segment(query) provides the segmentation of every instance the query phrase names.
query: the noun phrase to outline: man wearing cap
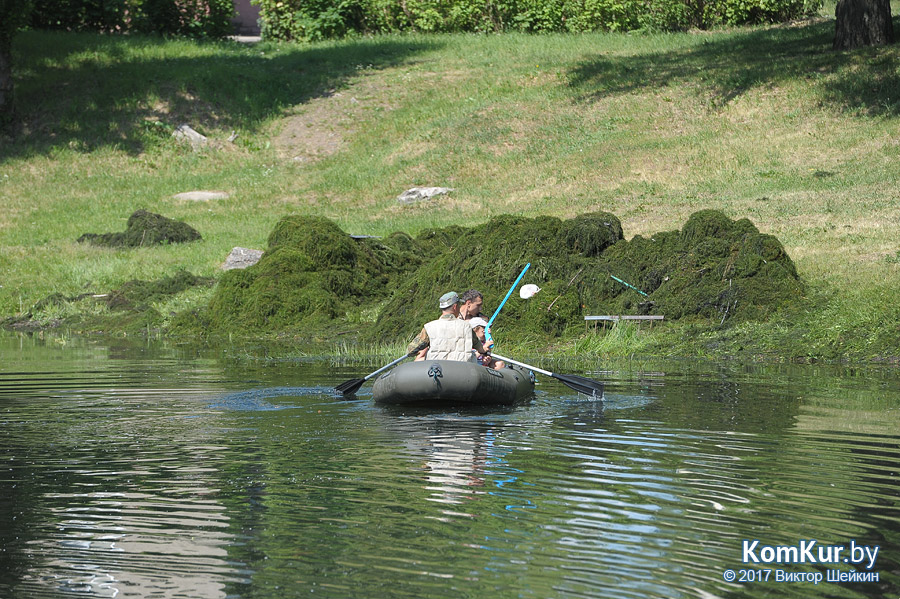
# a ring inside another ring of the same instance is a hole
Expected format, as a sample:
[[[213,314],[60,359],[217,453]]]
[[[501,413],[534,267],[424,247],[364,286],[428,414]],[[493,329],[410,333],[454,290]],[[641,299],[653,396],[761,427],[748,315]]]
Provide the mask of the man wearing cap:
[[[426,360],[474,361],[473,348],[480,353],[488,355],[494,343],[483,344],[473,330],[468,321],[459,318],[460,309],[459,302],[459,295],[455,292],[450,292],[443,295],[439,300],[439,307],[443,313],[438,319],[426,323],[417,338],[408,345],[408,355],[417,354],[424,349],[428,349]]]

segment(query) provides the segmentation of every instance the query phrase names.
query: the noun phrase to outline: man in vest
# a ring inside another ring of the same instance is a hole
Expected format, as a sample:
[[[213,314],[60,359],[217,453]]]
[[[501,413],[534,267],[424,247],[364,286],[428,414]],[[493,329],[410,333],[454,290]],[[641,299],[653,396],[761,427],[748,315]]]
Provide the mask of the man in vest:
[[[408,345],[408,355],[414,355],[427,348],[426,360],[474,361],[473,348],[482,354],[488,354],[493,345],[492,341],[483,345],[468,322],[459,318],[460,309],[459,302],[459,295],[455,292],[450,292],[443,295],[439,300],[439,307],[442,312],[441,316],[436,320],[426,323],[417,338]]]

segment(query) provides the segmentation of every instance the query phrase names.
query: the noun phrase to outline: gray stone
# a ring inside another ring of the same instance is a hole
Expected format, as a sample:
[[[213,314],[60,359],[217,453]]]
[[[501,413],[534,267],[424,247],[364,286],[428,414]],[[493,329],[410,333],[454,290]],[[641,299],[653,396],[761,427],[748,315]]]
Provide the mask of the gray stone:
[[[432,199],[437,196],[444,195],[454,190],[453,188],[433,187],[414,187],[402,193],[397,199],[398,203],[403,204],[411,204]]]
[[[173,134],[173,137],[180,141],[187,141],[195,148],[206,145],[208,142],[208,138],[196,131],[186,124],[182,124],[176,128]]]
[[[263,255],[263,250],[250,249],[239,247],[234,247],[222,267],[222,270],[243,269],[257,263]]]
[[[174,199],[193,201],[206,201],[223,199],[227,199],[231,196],[226,192],[216,191],[193,191],[189,192],[185,192],[174,195]]]

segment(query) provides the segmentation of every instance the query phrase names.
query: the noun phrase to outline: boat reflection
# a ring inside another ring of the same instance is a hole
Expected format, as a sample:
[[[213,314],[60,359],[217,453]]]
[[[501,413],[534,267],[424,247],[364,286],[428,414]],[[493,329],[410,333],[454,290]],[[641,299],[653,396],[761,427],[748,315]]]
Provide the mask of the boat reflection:
[[[473,518],[474,514],[464,508],[466,503],[490,497],[505,496],[511,507],[527,505],[528,499],[508,496],[517,492],[512,484],[518,476],[512,471],[506,457],[509,450],[500,440],[506,428],[513,425],[507,418],[517,409],[513,407],[459,411],[435,411],[422,408],[414,410],[385,406],[380,409],[382,425],[401,440],[405,455],[415,463],[423,482],[423,487],[428,493],[424,500],[441,505],[440,515],[434,517],[447,520],[457,517]]]

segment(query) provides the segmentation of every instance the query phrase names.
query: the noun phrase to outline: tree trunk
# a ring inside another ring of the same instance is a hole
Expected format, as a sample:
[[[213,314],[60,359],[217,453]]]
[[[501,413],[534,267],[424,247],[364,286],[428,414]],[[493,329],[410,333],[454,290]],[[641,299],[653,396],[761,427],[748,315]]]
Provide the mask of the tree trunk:
[[[0,128],[11,122],[13,115],[13,86],[12,71],[11,48],[11,38],[0,32]]]
[[[833,46],[834,50],[846,50],[864,46],[889,44],[894,43],[890,4],[890,0],[839,0],[836,9],[836,26]]]

